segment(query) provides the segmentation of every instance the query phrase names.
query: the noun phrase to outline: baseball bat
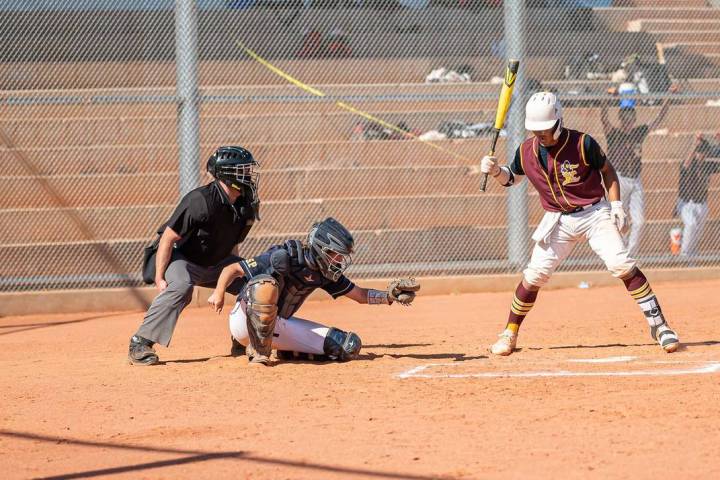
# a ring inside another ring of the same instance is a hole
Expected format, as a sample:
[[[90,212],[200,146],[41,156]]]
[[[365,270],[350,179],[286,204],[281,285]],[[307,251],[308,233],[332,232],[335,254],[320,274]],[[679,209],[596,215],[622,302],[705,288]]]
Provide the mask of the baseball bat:
[[[504,80],[500,94],[498,104],[494,126],[494,130],[491,145],[490,156],[494,156],[497,141],[501,130],[504,124],[506,115],[510,105],[514,86],[519,66],[519,60],[513,59],[509,59],[506,67]],[[488,175],[486,172],[482,178],[481,187],[481,191],[485,193]]]

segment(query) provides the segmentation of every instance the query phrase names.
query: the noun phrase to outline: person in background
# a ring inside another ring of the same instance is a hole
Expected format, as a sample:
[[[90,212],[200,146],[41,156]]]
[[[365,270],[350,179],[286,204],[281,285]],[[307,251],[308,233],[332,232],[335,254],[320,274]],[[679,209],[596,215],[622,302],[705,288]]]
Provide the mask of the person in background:
[[[683,222],[680,256],[686,258],[690,258],[697,255],[697,247],[703,232],[709,210],[708,205],[708,193],[710,177],[720,171],[720,148],[704,138],[702,134],[697,134],[693,148],[686,159],[679,166],[679,177],[677,211]]]
[[[612,160],[618,174],[622,203],[628,208],[630,217],[630,228],[626,239],[630,256],[636,256],[645,221],[644,210],[644,192],[641,178],[642,168],[642,145],[649,133],[658,127],[668,111],[669,105],[669,99],[665,98],[660,109],[652,123],[636,125],[636,99],[626,98],[620,100],[618,115],[620,126],[616,127],[609,121],[607,104],[603,104],[601,111],[601,120],[607,141],[608,150],[607,155]],[[632,94],[637,93],[632,84],[621,84],[620,89],[611,88],[608,93],[615,94]],[[677,92],[677,87],[671,85],[670,92]]]

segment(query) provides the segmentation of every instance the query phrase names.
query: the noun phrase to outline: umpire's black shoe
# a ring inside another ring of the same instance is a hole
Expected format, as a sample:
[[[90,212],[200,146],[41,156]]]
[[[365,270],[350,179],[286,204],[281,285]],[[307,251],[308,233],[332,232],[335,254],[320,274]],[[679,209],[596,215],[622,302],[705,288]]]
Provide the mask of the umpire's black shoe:
[[[154,365],[158,363],[159,359],[154,349],[152,348],[153,342],[142,337],[136,335],[130,338],[128,358],[130,363],[134,365]]]
[[[240,343],[233,337],[231,335],[232,346],[231,344],[230,356],[233,357],[245,356],[246,354],[246,347]]]

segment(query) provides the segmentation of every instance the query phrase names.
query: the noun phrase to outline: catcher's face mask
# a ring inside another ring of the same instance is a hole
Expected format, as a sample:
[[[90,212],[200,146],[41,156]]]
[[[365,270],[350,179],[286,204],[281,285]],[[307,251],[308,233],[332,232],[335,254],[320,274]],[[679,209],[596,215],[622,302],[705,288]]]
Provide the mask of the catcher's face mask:
[[[354,249],[354,240],[351,233],[341,224],[331,217],[315,224],[308,235],[308,244],[312,256],[323,276],[333,281],[337,281],[352,262],[351,256]]]
[[[216,179],[223,182],[229,187],[241,192],[247,189],[253,203],[258,203],[258,194],[259,176],[256,170],[259,165],[250,152],[241,147],[235,146],[225,146],[217,149],[207,162],[207,170]]]
[[[337,281],[344,272],[352,263],[352,259],[351,254],[345,254],[334,251],[328,248],[324,248],[320,251],[324,261],[319,262],[327,273],[329,278],[334,281]]]

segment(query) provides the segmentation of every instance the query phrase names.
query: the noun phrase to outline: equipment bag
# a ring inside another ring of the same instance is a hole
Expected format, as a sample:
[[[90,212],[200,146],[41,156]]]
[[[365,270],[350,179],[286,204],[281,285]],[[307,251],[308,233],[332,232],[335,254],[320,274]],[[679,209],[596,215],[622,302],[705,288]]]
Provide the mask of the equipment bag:
[[[151,244],[144,248],[142,267],[142,278],[144,283],[149,284],[154,284],[156,271],[155,263],[155,259],[160,239],[160,235],[159,234]]]

